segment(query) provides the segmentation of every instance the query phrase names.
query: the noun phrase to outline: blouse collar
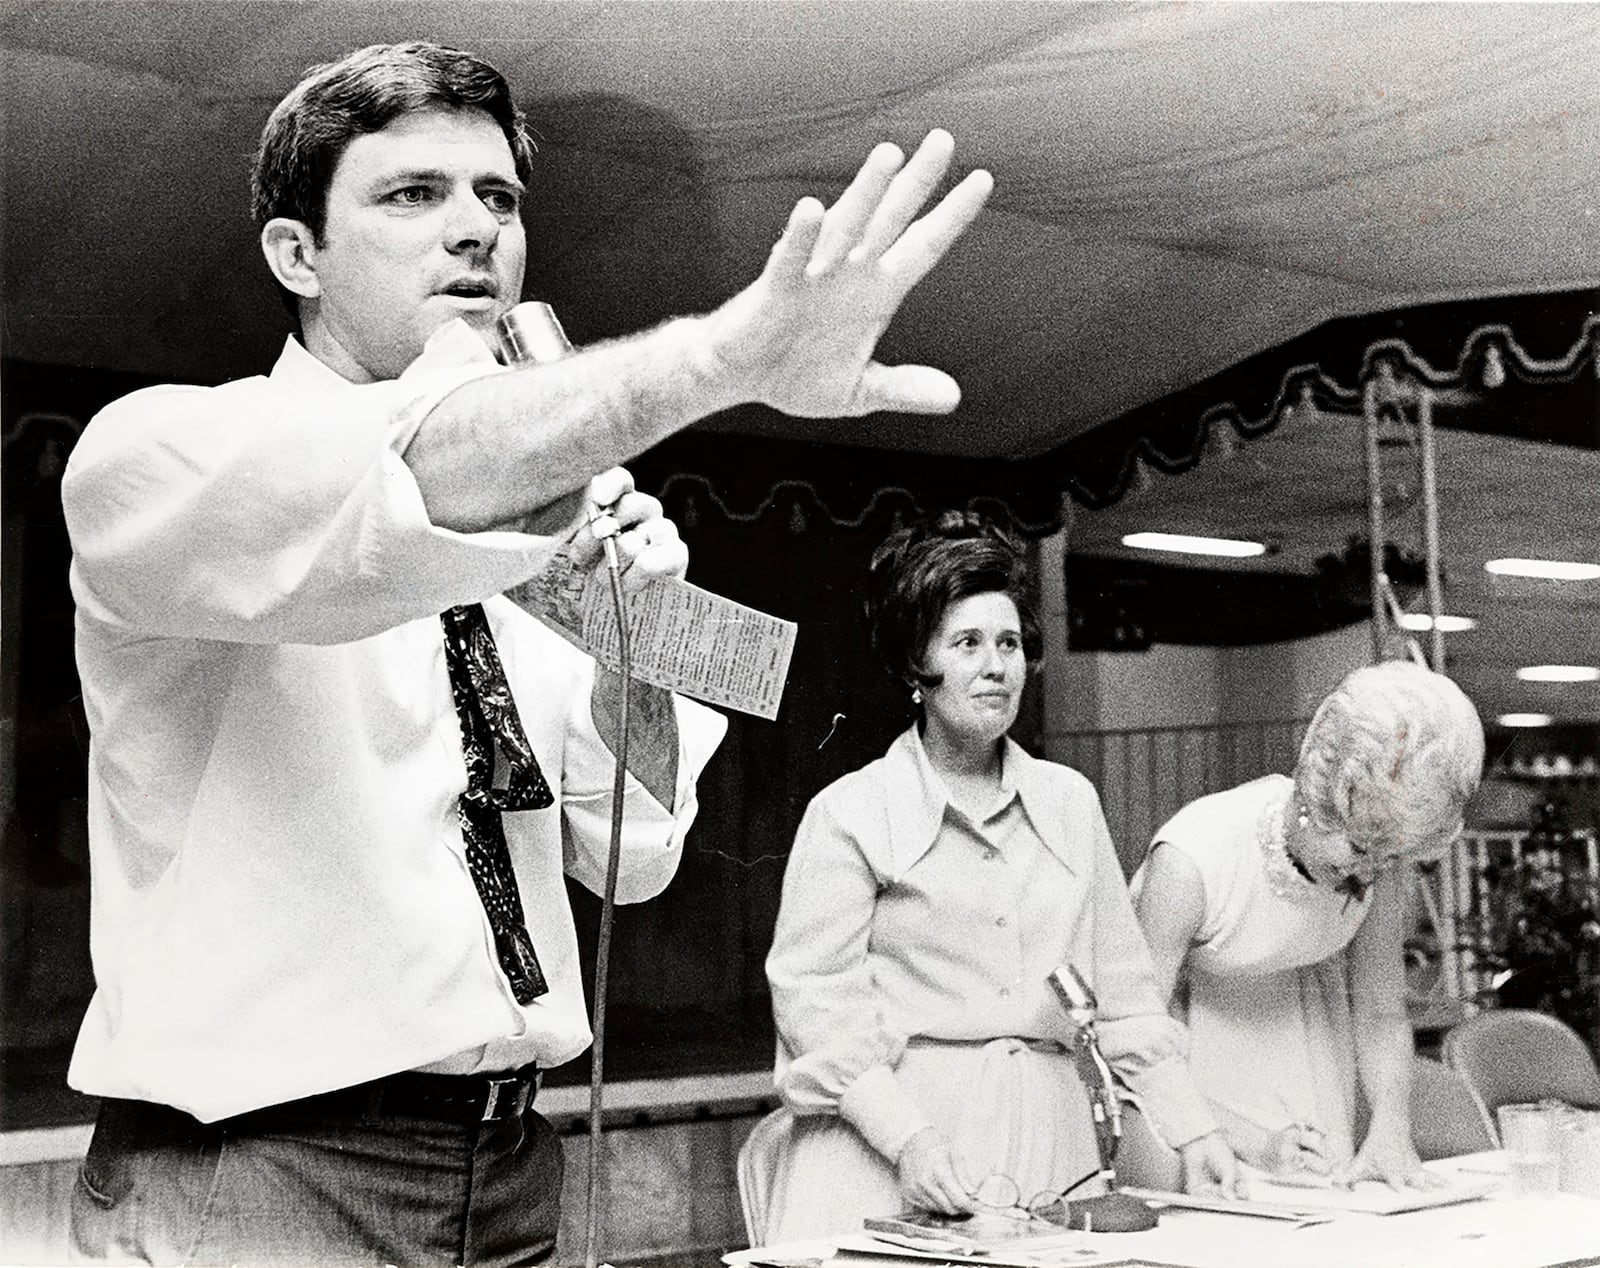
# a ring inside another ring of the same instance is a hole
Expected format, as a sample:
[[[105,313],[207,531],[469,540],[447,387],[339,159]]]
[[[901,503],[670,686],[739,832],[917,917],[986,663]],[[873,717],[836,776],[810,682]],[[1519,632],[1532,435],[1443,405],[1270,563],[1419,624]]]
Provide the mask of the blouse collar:
[[[942,828],[947,810],[954,808],[945,783],[930,763],[918,727],[914,724],[892,744],[885,757],[884,783],[888,815],[889,842],[895,875],[902,875],[932,847]],[[1067,837],[1068,824],[1057,799],[1052,798],[1045,763],[1036,760],[1007,735],[1003,741],[999,797],[994,804],[997,810],[1017,798],[1041,842],[1071,871],[1075,871]]]

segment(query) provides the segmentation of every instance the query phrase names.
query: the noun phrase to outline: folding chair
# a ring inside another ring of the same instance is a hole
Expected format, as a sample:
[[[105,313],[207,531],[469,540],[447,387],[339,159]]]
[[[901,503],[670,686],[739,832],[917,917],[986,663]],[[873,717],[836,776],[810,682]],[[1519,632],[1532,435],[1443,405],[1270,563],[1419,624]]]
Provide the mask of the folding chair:
[[[1494,1112],[1504,1104],[1556,1099],[1582,1107],[1600,1108],[1600,1070],[1588,1045],[1578,1033],[1554,1016],[1532,1010],[1508,1009],[1488,1010],[1453,1027],[1441,1040],[1444,1062],[1462,1075],[1477,1104],[1481,1118],[1496,1142],[1500,1140]]]
[[[741,1206],[750,1247],[760,1246],[764,1243],[771,1195],[787,1155],[796,1120],[790,1109],[781,1107],[770,1112],[758,1121],[737,1154],[736,1172]]]
[[[1414,1058],[1410,1104],[1413,1143],[1423,1161],[1495,1149],[1499,1139],[1484,1121],[1478,1102],[1464,1076],[1458,1071],[1430,1058]]]

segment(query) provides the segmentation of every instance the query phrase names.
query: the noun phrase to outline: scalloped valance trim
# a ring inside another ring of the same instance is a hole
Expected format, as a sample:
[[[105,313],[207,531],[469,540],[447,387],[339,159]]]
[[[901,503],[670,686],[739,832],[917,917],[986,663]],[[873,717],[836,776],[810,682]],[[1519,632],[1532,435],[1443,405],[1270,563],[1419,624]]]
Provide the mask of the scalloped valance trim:
[[[807,530],[803,507],[808,507],[836,527],[854,529],[891,507],[895,520],[919,517],[952,505],[899,485],[877,487],[856,515],[839,508],[815,482],[801,479],[782,479],[771,483],[763,497],[749,510],[741,510],[730,504],[709,476],[679,469],[661,480],[659,495],[665,503],[669,498],[689,500],[699,493],[728,521],[753,524],[776,511],[786,510],[790,531],[798,533]],[[960,504],[966,509],[999,517],[1030,538],[1047,536],[1059,531],[1065,520],[1059,515],[1035,521],[1018,515],[1015,507],[997,495],[974,495]]]
[[[1208,451],[1229,452],[1239,440],[1252,440],[1292,420],[1295,410],[1360,415],[1367,382],[1380,378],[1388,381],[1387,392],[1398,399],[1424,389],[1438,397],[1495,390],[1512,377],[1525,384],[1541,385],[1572,382],[1586,369],[1600,377],[1600,315],[1592,314],[1582,321],[1579,334],[1562,356],[1545,360],[1529,354],[1507,322],[1483,323],[1463,337],[1453,365],[1439,369],[1402,338],[1388,337],[1372,341],[1365,349],[1356,383],[1347,387],[1314,362],[1298,364],[1283,372],[1270,406],[1253,418],[1232,399],[1215,403],[1196,415],[1180,445],[1159,445],[1147,431],[1131,441],[1112,480],[1091,482],[1070,471],[1063,475],[1064,487],[1076,502],[1093,510],[1107,507],[1148,482],[1147,467],[1171,476],[1195,468]],[[1069,461],[1072,441],[1056,453],[1062,463]]]

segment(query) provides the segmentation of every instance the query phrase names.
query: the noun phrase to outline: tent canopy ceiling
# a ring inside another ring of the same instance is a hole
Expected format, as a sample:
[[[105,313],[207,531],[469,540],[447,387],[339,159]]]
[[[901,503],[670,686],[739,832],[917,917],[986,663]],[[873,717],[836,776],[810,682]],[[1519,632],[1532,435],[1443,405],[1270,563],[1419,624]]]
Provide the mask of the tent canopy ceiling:
[[[593,3],[589,0],[307,4],[277,0],[45,1],[0,9],[5,105],[5,291],[10,355],[204,381],[256,372],[284,330],[244,209],[246,161],[267,110],[307,65],[367,42],[424,37],[479,50],[508,73],[541,140],[541,174],[532,207],[529,291],[556,304],[580,342],[713,303],[754,274],[797,196],[835,193],[877,139],[912,145],[933,125],[956,134],[959,164],[993,169],[998,190],[978,225],[913,296],[881,345],[886,360],[932,360],[959,376],[966,400],[951,418],[797,422],[752,410],[711,424],[739,431],[973,457],[1033,455],[1332,318],[1442,299],[1600,284],[1600,222],[1591,205],[1600,149],[1600,10],[1548,5],[959,3]]]
[[[879,450],[850,474],[866,499],[902,466],[999,480],[1084,498],[1073,463],[1125,464],[1127,444],[1173,399],[1203,410],[1195,384],[1228,384],[1228,369],[1333,323],[1443,301],[1552,299],[1561,329],[1538,331],[1546,357],[1583,334],[1584,292],[1600,288],[1600,7],[1544,4],[1079,3],[994,0],[641,3],[628,0],[339,0],[15,0],[0,4],[5,354],[22,362],[209,383],[260,371],[288,329],[247,221],[247,161],[267,112],[305,67],[366,43],[424,37],[479,51],[507,73],[540,140],[530,215],[529,294],[552,301],[579,343],[711,306],[755,275],[795,198],[835,195],[877,140],[912,146],[934,125],[956,135],[958,168],[987,166],[998,180],[991,206],[898,315],[879,346],[884,360],[936,363],[962,381],[964,402],[950,417],[796,420],[744,408],[700,425],[729,485],[749,445],[769,441],[794,473],[826,462],[819,441]],[[1510,669],[1534,643],[1544,658],[1600,663],[1600,629],[1589,599],[1486,589],[1480,564],[1492,554],[1555,553],[1600,560],[1595,498],[1593,360],[1564,431],[1539,430],[1544,406],[1524,400],[1512,420],[1501,396],[1440,420],[1513,437],[1444,445],[1451,600],[1499,615],[1452,647],[1452,664],[1486,712],[1526,700]],[[1244,461],[1210,463],[1073,522],[1073,551],[1115,561],[1131,527],[1270,533],[1281,548],[1258,568],[1301,573],[1363,526],[1348,418],[1326,411],[1247,446]],[[1600,718],[1600,689],[1563,697],[1561,714]],[[779,476],[771,473],[741,506],[749,512]]]

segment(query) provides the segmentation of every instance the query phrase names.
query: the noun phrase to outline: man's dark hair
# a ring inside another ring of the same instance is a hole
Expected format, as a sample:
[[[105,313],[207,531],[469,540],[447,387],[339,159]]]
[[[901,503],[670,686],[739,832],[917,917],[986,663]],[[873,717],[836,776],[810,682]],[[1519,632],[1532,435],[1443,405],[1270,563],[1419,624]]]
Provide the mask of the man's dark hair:
[[[992,521],[969,511],[950,511],[893,532],[874,552],[868,568],[865,609],[872,651],[895,681],[928,688],[938,686],[941,677],[927,673],[922,663],[929,642],[949,605],[974,595],[999,591],[1013,599],[1019,614],[1024,655],[1031,669],[1042,657],[1043,644],[1024,547],[1011,533]]]
[[[272,112],[263,131],[251,174],[252,211],[258,230],[274,217],[288,217],[305,223],[320,242],[325,225],[327,193],[335,168],[347,145],[358,135],[378,132],[402,115],[433,107],[483,110],[495,120],[510,146],[518,177],[528,183],[533,149],[523,116],[500,72],[470,53],[426,42],[367,46],[331,63],[313,66]]]

